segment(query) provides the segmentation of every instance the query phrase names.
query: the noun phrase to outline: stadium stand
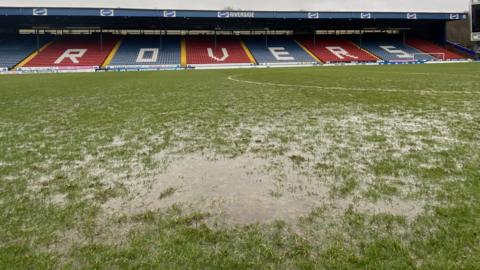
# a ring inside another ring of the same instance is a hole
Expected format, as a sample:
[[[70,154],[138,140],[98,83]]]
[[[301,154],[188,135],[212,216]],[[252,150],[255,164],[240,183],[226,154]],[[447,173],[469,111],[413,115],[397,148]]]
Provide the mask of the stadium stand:
[[[411,61],[415,60],[428,61],[435,60],[435,58],[421,51],[407,45],[402,42],[397,36],[393,37],[377,37],[372,36],[370,37],[364,37],[361,42],[357,43],[360,47],[372,53],[378,57],[384,60],[389,61]]]
[[[448,22],[468,20],[467,12],[393,12],[285,11],[165,10],[152,9],[147,6],[139,9],[118,7],[106,9],[97,7],[83,8],[52,6],[44,8],[13,5],[0,8],[0,69],[1,73],[50,72],[60,72],[108,70],[152,70],[198,68],[248,66],[316,65],[320,63],[355,63],[376,62],[380,65],[400,62],[421,64],[427,61],[442,59],[457,61],[472,61],[476,56],[476,52],[444,40]],[[217,34],[218,42],[213,42],[212,33]],[[314,43],[313,35],[319,34]],[[431,40],[442,41],[438,45]]]
[[[407,44],[412,47],[416,48],[437,58],[441,60],[456,60],[463,59],[466,58],[454,52],[450,51],[441,45],[437,44],[433,42],[418,38],[410,38],[408,39],[407,40]]]
[[[292,38],[283,36],[268,36],[266,41],[264,36],[253,36],[251,37],[245,37],[244,40],[247,46],[259,64],[290,63],[295,63],[299,64],[304,63],[313,63],[317,61],[297,44]]]
[[[39,48],[37,46],[41,47],[45,45],[49,40],[50,36],[41,35],[39,40],[39,44],[37,44],[36,36],[32,35],[6,35],[0,37],[0,67],[8,68],[12,68]]]
[[[303,36],[297,38],[297,41],[308,50],[312,53],[320,60],[325,63],[359,62],[374,62],[378,60],[376,57],[360,48],[356,44],[349,40],[337,38],[319,37],[314,41],[312,37],[307,37]]]
[[[443,59],[448,60],[463,60],[467,58],[440,45],[420,38],[409,38],[404,45],[401,37],[397,35],[382,36],[374,35],[363,35],[361,42],[359,36],[338,37],[320,36],[314,41],[311,36],[299,36],[294,39],[289,36],[268,36],[267,41],[264,36],[244,36],[245,43],[236,36],[217,36],[216,48],[214,37],[209,35],[186,36],[183,42],[180,36],[170,35],[159,36],[147,35],[129,35],[124,37],[109,35],[103,36],[103,48],[98,35],[81,36],[77,35],[61,36],[40,35],[39,46],[35,35],[7,35],[0,37],[0,68],[4,71],[13,67],[27,69],[55,67],[63,68],[105,67],[113,69],[139,69],[172,68],[218,65],[254,65],[256,60],[260,65],[291,64],[313,64],[317,61],[327,63],[363,62],[392,61],[427,61]],[[37,52],[37,47],[44,46]]]
[[[126,36],[122,41],[121,45],[113,59],[109,64],[108,67],[122,66],[159,65],[163,66],[172,65],[180,65],[180,37],[176,36]]]
[[[236,37],[220,36],[216,38],[216,47],[215,44],[214,36],[192,36],[186,38],[187,64],[192,65],[226,64],[252,64],[252,63],[240,40]]]
[[[26,67],[87,67],[101,66],[115,45],[119,38],[112,36],[107,36],[103,37],[103,49],[100,44],[100,40],[98,36],[92,36],[63,36],[59,37],[50,45],[23,66]]]

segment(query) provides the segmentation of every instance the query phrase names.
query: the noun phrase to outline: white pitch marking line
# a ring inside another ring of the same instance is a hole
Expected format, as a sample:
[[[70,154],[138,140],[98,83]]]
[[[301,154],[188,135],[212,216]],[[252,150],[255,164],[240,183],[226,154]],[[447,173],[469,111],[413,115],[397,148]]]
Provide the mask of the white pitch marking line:
[[[337,87],[329,87],[309,85],[304,85],[286,84],[266,82],[261,82],[245,80],[238,79],[237,77],[242,76],[238,74],[236,75],[231,75],[227,77],[228,80],[241,83],[269,86],[289,87],[306,88],[312,88],[326,90],[335,90],[348,91],[352,90],[359,91],[370,91],[393,92],[413,92],[441,94],[444,93],[469,94],[480,94],[480,92],[460,91],[433,91],[429,90],[403,89],[398,89],[376,88],[359,88]]]

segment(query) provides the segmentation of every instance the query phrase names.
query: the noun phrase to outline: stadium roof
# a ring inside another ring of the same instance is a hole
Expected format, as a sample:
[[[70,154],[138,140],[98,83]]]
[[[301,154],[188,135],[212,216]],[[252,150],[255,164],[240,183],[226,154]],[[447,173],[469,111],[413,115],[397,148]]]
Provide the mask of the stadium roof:
[[[0,16],[89,16],[110,17],[154,17],[173,18],[177,17],[190,18],[248,18],[271,19],[382,19],[437,20],[455,20],[466,19],[466,13],[447,13],[405,12],[329,12],[307,11],[239,11],[211,10],[207,11],[203,10],[166,10],[144,9],[124,9],[120,8],[116,9],[108,8],[61,8],[15,7],[0,7]]]
[[[81,27],[95,27],[117,29],[156,29],[160,28],[169,29],[222,29],[229,30],[284,29],[362,29],[372,27],[401,28],[430,23],[467,19],[467,14],[461,13],[391,12],[330,12],[308,11],[236,11],[214,10],[181,10],[102,8],[54,8],[32,7],[0,7],[0,27],[7,28],[31,28],[35,27],[54,28]]]
[[[302,0],[265,0],[263,1],[253,0],[164,0],[160,1],[156,0],[140,0],[136,1],[126,0],[40,0],[0,0],[0,6],[23,7],[35,7],[41,4],[41,7],[68,7],[101,8],[163,9],[186,10],[224,10],[227,6],[229,9],[242,10],[269,11],[329,11],[333,12],[346,11],[396,12],[463,12],[468,10],[468,4],[469,0],[424,0],[420,1],[416,0],[404,0],[400,1],[382,0]]]

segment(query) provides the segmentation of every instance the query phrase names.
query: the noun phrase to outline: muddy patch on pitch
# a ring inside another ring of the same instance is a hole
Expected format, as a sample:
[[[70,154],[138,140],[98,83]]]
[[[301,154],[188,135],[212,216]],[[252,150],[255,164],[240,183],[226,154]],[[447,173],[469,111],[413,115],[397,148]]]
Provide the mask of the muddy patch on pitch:
[[[249,154],[232,159],[224,158],[211,159],[200,155],[190,155],[182,158],[176,158],[172,161],[164,173],[158,174],[150,185],[145,187],[143,192],[132,198],[119,197],[109,200],[102,208],[112,214],[125,214],[133,216],[148,211],[158,211],[165,210],[175,205],[210,214],[209,223],[223,225],[249,224],[258,223],[269,223],[280,220],[293,224],[297,222],[300,217],[307,215],[315,208],[327,204],[340,206],[338,215],[342,215],[345,207],[349,200],[330,197],[330,187],[325,179],[298,172],[295,167],[295,163],[288,157],[280,157],[268,159],[259,158]],[[387,204],[374,208],[375,212],[402,214],[405,210],[398,207],[399,204]],[[361,203],[359,208],[369,208],[367,204]],[[418,214],[415,209],[409,216]]]
[[[201,211],[210,213],[216,222],[234,224],[266,223],[278,220],[294,221],[300,216],[306,214],[316,205],[316,201],[321,201],[327,197],[328,189],[320,182],[313,184],[304,177],[296,175],[289,168],[284,168],[284,177],[278,178],[276,173],[269,172],[269,161],[251,156],[244,156],[233,159],[208,159],[202,156],[192,155],[172,162],[166,172],[156,176],[151,186],[142,194],[130,200],[123,198],[116,198],[109,201],[104,205],[105,209],[112,212],[121,212],[133,215],[152,210],[166,209],[174,205],[179,205]],[[308,189],[305,185],[304,192],[299,191],[291,192],[291,187],[303,185],[308,182]]]

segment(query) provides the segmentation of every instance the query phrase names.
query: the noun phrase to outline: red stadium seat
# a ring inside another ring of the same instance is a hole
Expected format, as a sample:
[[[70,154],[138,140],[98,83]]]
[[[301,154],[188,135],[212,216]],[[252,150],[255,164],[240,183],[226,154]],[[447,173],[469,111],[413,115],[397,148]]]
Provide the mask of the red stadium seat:
[[[378,58],[363,50],[349,40],[343,39],[330,38],[326,39],[322,38],[318,38],[315,43],[312,37],[302,37],[297,39],[304,47],[314,54],[317,58],[323,62],[327,63],[350,62],[374,62],[378,60]]]
[[[247,64],[251,63],[250,59],[242,46],[240,40],[234,37],[217,37],[217,43],[215,48],[214,36],[194,36],[186,38],[187,64],[191,65],[214,64]]]
[[[66,37],[61,37],[55,41],[26,64],[25,67],[86,67],[101,66],[112,50],[118,39],[111,36],[103,37],[103,49],[100,44],[100,38],[97,36],[68,36]]]
[[[456,53],[452,52],[440,45],[429,41],[417,38],[412,38],[407,40],[407,44],[433,56],[434,57],[443,60],[451,60],[462,59],[466,58]]]

